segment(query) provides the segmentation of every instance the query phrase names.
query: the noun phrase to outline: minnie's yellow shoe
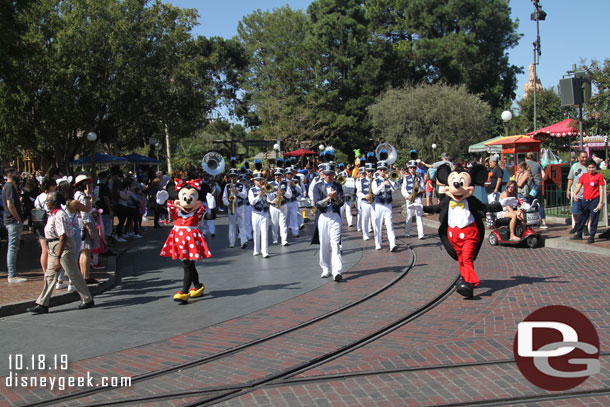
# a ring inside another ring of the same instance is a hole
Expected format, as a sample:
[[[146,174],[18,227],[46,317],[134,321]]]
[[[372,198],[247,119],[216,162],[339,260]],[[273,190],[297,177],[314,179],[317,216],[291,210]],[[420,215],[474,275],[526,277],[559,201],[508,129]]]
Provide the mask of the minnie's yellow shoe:
[[[202,285],[199,289],[193,288],[191,288],[189,292],[190,296],[190,298],[193,298],[202,296],[205,289],[205,285],[203,283]]]
[[[189,301],[188,300],[190,297],[189,293],[183,294],[182,292],[178,292],[174,295],[173,300],[180,303],[185,304]]]

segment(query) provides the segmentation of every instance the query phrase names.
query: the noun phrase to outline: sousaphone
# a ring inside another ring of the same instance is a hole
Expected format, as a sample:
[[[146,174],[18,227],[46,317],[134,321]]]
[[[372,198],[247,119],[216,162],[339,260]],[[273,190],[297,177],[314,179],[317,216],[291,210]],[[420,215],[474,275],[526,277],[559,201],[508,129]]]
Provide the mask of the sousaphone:
[[[216,152],[209,152],[203,157],[202,162],[202,166],[204,171],[209,174],[213,176],[221,174],[225,168],[225,161],[222,155]]]

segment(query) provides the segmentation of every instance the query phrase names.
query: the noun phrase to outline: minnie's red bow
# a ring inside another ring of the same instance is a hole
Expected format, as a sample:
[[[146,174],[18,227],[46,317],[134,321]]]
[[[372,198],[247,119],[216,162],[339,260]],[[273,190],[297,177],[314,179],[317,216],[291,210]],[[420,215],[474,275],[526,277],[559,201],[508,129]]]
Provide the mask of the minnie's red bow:
[[[198,179],[186,181],[182,179],[178,178],[174,179],[176,186],[176,191],[180,191],[179,190],[187,185],[196,189],[199,189],[201,185],[201,179]]]

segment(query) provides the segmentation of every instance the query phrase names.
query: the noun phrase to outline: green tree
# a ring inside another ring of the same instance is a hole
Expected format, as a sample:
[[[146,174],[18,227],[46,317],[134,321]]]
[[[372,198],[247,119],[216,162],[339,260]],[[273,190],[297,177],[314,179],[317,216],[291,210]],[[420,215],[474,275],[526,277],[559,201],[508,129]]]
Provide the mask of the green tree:
[[[568,117],[574,117],[575,109],[570,107],[561,108],[561,99],[552,86],[539,91],[536,98],[537,124],[538,128],[542,128],[560,121]],[[512,129],[511,134],[525,134],[534,130],[533,119],[534,114],[533,95],[531,91],[527,95],[527,96],[517,102],[519,109],[519,114],[515,116],[511,124]]]
[[[428,82],[442,82],[455,85],[464,84],[470,93],[479,94],[494,109],[499,109],[511,102],[515,95],[516,83],[516,74],[522,72],[521,68],[509,64],[507,50],[515,46],[521,36],[515,32],[519,23],[511,21],[508,0],[377,0],[367,3],[367,10],[372,22],[372,30],[377,38],[382,38],[390,44],[397,58],[396,65],[400,67],[396,72],[412,82],[418,82],[423,79]]]
[[[249,71],[244,87],[247,92],[240,107],[241,115],[251,127],[256,127],[255,132],[263,138],[272,140],[283,139],[289,148],[299,146],[303,140],[318,140],[324,131],[317,116],[319,112],[314,98],[308,97],[317,85],[316,58],[306,40],[310,26],[309,18],[300,10],[294,11],[288,6],[270,11],[258,10],[243,18],[238,24],[238,34],[250,59]]]
[[[406,160],[411,149],[417,149],[424,160],[434,160],[432,144],[438,145],[437,151],[449,153],[453,158],[465,155],[468,146],[491,137],[493,121],[489,104],[477,96],[469,93],[464,85],[456,86],[441,84],[421,85],[390,89],[378,97],[375,103],[369,107],[368,111],[370,115],[374,133],[396,147],[401,165]]]
[[[26,28],[19,38],[25,52],[9,56],[16,75],[0,83],[0,132],[10,144],[2,146],[3,152],[18,145],[38,152],[57,164],[65,164],[81,151],[88,151],[82,134],[93,129],[103,136],[107,133],[119,134],[114,146],[117,150],[128,149],[144,144],[151,135],[162,136],[167,125],[173,141],[186,134],[190,135],[207,124],[208,113],[221,104],[233,99],[239,87],[240,70],[247,64],[242,48],[236,41],[219,39],[193,38],[190,32],[198,17],[194,10],[182,9],[154,0],[41,0],[15,16],[17,23]]]
[[[597,61],[593,61],[590,65],[584,68],[592,75],[592,82],[597,91],[590,101],[587,105],[588,115],[588,121],[586,126],[590,133],[597,135],[601,134],[610,135],[610,59],[606,59],[602,65]]]

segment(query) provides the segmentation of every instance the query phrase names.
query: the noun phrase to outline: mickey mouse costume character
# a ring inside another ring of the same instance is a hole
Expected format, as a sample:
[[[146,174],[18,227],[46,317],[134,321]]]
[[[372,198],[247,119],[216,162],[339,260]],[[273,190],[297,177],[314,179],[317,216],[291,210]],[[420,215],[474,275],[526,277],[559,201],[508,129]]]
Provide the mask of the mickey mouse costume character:
[[[178,200],[167,202],[168,212],[175,224],[162,248],[161,256],[182,260],[184,264],[184,271],[183,288],[174,295],[174,301],[184,304],[191,298],[202,296],[205,288],[204,284],[200,283],[198,273],[195,267],[195,260],[212,257],[202,233],[197,227],[207,211],[207,204],[202,202],[199,197],[206,197],[206,191],[200,194],[202,184],[200,179],[187,181],[176,178],[175,182],[178,193]],[[191,284],[195,287],[190,288]]]
[[[468,170],[458,167],[452,171],[448,165],[441,165],[437,171],[437,179],[445,185],[445,196],[438,205],[422,207],[425,213],[440,213],[440,226],[438,230],[442,243],[450,256],[458,261],[461,278],[456,285],[457,292],[465,297],[469,298],[473,297],[473,288],[479,284],[480,280],[474,270],[474,262],[481,247],[484,234],[483,218],[486,212],[497,212],[502,210],[500,203],[485,204],[473,196],[475,189],[475,185],[483,186],[487,178],[487,171],[485,167],[479,164],[475,164]]]

